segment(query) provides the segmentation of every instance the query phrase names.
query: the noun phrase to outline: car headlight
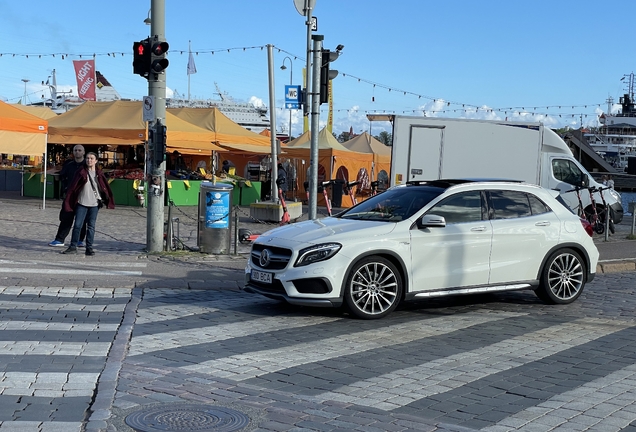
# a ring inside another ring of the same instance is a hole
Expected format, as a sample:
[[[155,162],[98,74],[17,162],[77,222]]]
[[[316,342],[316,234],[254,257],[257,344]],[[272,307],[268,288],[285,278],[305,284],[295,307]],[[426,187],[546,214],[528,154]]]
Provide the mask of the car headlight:
[[[619,193],[612,189],[610,189],[609,192],[612,197],[619,202],[621,202],[621,197]]]
[[[299,251],[299,256],[295,264],[296,267],[307,265],[317,262],[326,260],[332,257],[341,249],[342,245],[337,243],[326,243],[305,248]]]

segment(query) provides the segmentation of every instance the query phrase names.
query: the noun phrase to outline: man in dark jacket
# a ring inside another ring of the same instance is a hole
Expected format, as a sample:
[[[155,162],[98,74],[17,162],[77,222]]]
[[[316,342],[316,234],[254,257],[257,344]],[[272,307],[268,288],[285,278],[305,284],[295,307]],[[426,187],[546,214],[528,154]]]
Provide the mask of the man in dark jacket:
[[[81,145],[76,145],[73,149],[73,159],[66,161],[63,166],[59,174],[62,188],[62,198],[64,199],[68,188],[76,173],[84,164],[85,148]],[[48,246],[59,247],[64,247],[64,243],[66,238],[69,234],[73,226],[74,218],[74,212],[65,211],[62,207],[59,217],[60,222],[55,239]],[[83,241],[86,236],[86,225],[84,225],[81,230],[79,246],[83,246]]]

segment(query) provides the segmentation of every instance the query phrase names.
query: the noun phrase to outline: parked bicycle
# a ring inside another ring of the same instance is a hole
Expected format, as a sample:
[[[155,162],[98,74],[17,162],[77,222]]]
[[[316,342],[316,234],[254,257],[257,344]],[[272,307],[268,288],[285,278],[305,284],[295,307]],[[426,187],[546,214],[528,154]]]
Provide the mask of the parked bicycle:
[[[589,191],[591,205],[585,210],[585,216],[592,226],[597,234],[603,234],[605,231],[605,224],[601,219],[597,210],[596,202],[594,197],[595,191],[595,187],[587,187],[588,193]]]
[[[601,198],[602,203],[602,207],[598,211],[597,209],[598,216],[603,224],[604,228],[607,224],[609,227],[609,232],[614,235],[615,231],[615,226],[609,206],[608,206],[604,196],[603,191],[608,190],[613,188],[609,187],[590,188],[595,192],[598,192]],[[592,197],[592,204],[596,207],[595,202]],[[606,217],[609,217],[609,221],[606,221]]]

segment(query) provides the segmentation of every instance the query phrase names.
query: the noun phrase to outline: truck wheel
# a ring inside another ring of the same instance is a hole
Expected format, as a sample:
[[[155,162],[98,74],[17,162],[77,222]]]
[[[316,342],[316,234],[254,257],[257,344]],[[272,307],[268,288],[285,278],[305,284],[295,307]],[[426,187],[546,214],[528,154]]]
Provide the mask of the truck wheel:
[[[575,251],[567,248],[553,252],[549,257],[542,271],[539,286],[535,292],[538,297],[546,303],[555,304],[569,304],[576,300],[581,294],[585,285],[586,275],[586,267],[584,262],[580,255]]]
[[[349,310],[358,317],[364,319],[378,319],[386,316],[396,308],[402,298],[402,282],[400,274],[395,265],[388,260],[378,256],[369,256],[357,262],[351,270],[346,280],[345,287],[345,302]]]

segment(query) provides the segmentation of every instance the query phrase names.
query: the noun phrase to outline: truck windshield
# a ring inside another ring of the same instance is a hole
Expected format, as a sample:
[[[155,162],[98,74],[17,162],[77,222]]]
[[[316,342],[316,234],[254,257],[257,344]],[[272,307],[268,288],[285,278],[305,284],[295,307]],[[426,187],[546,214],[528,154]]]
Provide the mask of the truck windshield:
[[[380,194],[370,198],[338,215],[338,217],[345,219],[368,220],[378,221],[397,222],[411,217],[419,210],[444,191],[442,188],[427,186],[407,186],[390,189]]]

